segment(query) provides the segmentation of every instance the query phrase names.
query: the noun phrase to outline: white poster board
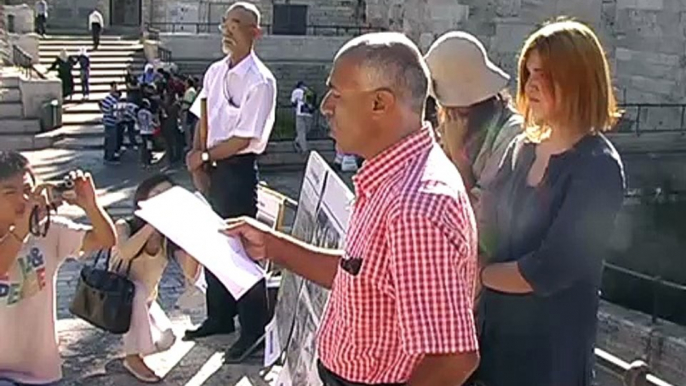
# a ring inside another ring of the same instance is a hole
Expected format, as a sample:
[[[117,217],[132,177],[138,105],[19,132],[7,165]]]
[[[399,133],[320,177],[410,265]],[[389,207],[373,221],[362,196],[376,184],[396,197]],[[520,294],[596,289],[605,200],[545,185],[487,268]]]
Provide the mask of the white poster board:
[[[279,379],[286,376],[292,385],[305,386],[320,386],[316,365],[317,360],[315,338],[328,297],[329,291],[309,281],[300,278],[288,272],[284,272],[276,308],[276,327],[280,341],[280,347],[284,352],[281,357],[285,363]],[[312,151],[309,158],[300,194],[297,211],[292,233],[297,238],[317,246],[343,249],[347,227],[354,195],[318,153]]]

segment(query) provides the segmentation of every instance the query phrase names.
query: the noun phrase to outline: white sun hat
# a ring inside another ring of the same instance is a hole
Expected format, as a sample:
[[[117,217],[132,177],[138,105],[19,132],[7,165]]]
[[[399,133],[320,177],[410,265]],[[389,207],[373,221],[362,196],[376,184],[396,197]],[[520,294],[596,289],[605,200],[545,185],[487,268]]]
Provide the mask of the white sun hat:
[[[495,95],[507,86],[510,76],[501,69],[490,60],[483,45],[477,38],[470,34],[462,31],[452,31],[444,34],[433,43],[425,57],[432,79],[430,90],[431,94],[442,106],[459,107],[466,107],[485,100]]]

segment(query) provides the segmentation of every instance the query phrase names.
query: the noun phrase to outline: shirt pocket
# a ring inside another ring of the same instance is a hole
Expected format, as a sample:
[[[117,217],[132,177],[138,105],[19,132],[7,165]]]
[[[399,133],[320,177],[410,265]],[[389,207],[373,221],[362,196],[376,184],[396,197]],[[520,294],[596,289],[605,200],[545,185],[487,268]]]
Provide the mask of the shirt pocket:
[[[233,106],[227,101],[224,107],[224,111],[222,115],[223,115],[225,122],[222,123],[226,125],[227,130],[232,131],[237,124],[239,119],[240,113],[240,108]]]

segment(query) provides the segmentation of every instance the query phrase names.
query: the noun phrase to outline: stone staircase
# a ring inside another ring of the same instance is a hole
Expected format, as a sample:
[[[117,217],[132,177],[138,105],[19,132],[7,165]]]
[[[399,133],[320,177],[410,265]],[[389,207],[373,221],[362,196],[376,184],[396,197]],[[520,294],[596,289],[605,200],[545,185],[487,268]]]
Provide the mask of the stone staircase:
[[[24,118],[24,107],[22,103],[22,93],[20,87],[20,83],[24,77],[19,70],[13,67],[0,68],[0,150],[23,150],[50,146],[53,140],[39,131],[41,131],[39,119],[32,118]]]
[[[65,100],[63,106],[62,127],[51,132],[57,139],[53,147],[73,149],[101,148],[103,143],[103,128],[98,104],[109,92],[111,82],[116,82],[120,89],[124,90],[124,78],[127,68],[137,75],[142,73],[145,62],[142,45],[138,40],[125,38],[121,36],[103,36],[98,51],[91,51],[92,44],[90,36],[84,35],[62,35],[60,36],[51,36],[40,41],[40,65],[47,69],[58,56],[61,49],[66,48],[70,55],[76,55],[82,46],[88,48],[91,61],[90,88],[90,100],[82,100],[82,88],[78,68],[74,69],[75,93],[70,100]]]

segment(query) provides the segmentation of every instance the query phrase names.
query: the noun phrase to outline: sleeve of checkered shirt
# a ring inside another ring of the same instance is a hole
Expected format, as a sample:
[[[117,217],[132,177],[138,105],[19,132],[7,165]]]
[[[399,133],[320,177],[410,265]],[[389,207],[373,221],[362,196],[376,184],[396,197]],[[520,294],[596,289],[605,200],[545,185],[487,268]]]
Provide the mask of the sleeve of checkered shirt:
[[[411,209],[400,210],[389,222],[390,270],[396,294],[396,308],[403,348],[409,355],[460,353],[476,351],[478,347],[473,311],[473,297],[476,266],[476,258],[468,241],[463,238],[457,224],[470,224],[470,221],[445,220],[453,214],[459,216],[459,210],[452,205],[442,204],[430,211]]]

